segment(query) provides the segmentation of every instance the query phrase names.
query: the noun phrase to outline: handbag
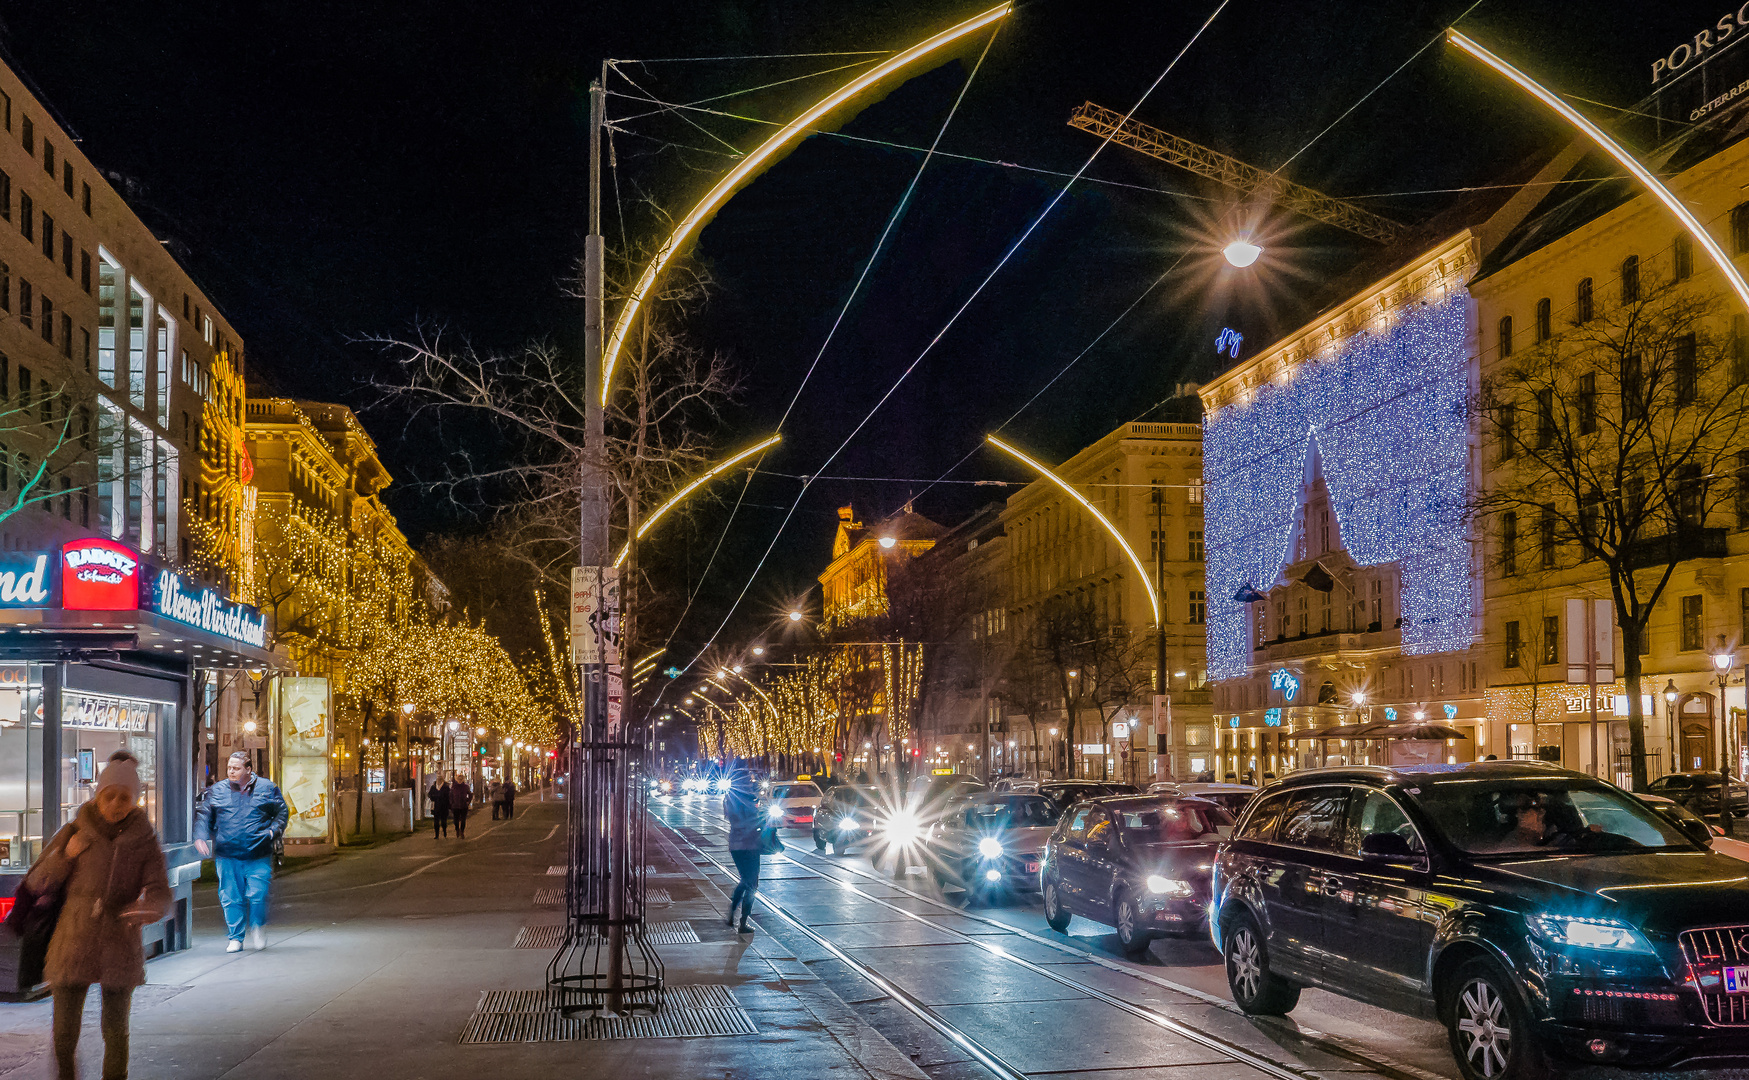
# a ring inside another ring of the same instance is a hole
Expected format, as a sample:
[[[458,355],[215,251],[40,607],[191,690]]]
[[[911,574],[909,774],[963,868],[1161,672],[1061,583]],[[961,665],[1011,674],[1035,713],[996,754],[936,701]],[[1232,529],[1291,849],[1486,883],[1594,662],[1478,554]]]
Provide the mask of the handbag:
[[[761,834],[761,845],[759,850],[761,855],[773,855],[782,853],[786,848],[775,828],[765,828]]]
[[[19,940],[17,990],[27,991],[42,981],[46,963],[46,955],[65,902],[65,889],[40,890],[30,885],[28,875],[17,887],[12,908],[3,923]]]

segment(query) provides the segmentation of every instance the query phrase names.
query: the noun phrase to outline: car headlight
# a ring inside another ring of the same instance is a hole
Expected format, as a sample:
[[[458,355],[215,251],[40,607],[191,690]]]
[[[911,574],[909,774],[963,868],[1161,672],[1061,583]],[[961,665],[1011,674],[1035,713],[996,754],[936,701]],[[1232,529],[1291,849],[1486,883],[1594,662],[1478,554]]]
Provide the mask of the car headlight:
[[[1537,935],[1552,943],[1574,947],[1616,952],[1652,953],[1651,946],[1640,933],[1620,921],[1612,919],[1538,914],[1527,917],[1527,923]]]
[[[978,845],[978,851],[981,856],[987,859],[994,859],[1001,858],[1005,852],[1001,843],[992,837],[986,837],[979,840]]]
[[[844,831],[848,831],[856,829],[858,825],[854,817],[848,816],[841,818],[838,824],[838,828]]]
[[[1157,875],[1150,875],[1146,880],[1146,884],[1149,891],[1154,894],[1181,898],[1193,896],[1194,892],[1193,886],[1188,882],[1177,879],[1171,879]]]
[[[898,844],[916,843],[920,836],[919,822],[910,814],[894,814],[885,822],[884,831],[888,842]]]
[[[773,804],[768,809],[767,813],[769,818],[775,820],[779,819],[783,816],[784,810],[782,806],[778,804]]]

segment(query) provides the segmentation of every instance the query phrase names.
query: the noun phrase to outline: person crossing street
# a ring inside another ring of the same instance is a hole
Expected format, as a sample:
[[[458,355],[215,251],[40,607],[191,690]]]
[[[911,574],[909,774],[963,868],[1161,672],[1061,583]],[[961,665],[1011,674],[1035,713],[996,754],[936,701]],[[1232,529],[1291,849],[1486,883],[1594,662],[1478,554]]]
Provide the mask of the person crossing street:
[[[226,780],[212,786],[197,808],[193,834],[198,853],[213,857],[219,876],[219,897],[227,928],[227,952],[239,952],[246,943],[257,951],[266,947],[265,931],[275,840],[284,832],[290,811],[278,787],[271,780],[253,774],[248,752],[239,751],[229,756]]]

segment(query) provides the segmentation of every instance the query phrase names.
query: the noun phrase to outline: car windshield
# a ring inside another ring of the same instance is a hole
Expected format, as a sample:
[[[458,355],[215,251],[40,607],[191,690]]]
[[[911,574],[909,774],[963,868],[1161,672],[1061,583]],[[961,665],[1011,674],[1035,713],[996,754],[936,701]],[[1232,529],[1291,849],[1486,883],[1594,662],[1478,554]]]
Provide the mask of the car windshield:
[[[1186,802],[1162,802],[1154,805],[1113,807],[1113,815],[1128,842],[1141,844],[1165,843],[1229,838],[1234,820],[1220,807]]]
[[[1056,825],[1061,815],[1059,808],[1047,798],[1034,795],[1018,795],[1012,797],[981,800],[968,808],[966,819],[968,827],[984,831],[1012,828],[1050,827]]]
[[[1672,824],[1632,798],[1611,787],[1583,778],[1536,777],[1499,780],[1454,780],[1406,790],[1453,845],[1471,854],[1542,855],[1690,848],[1695,845]]]
[[[821,795],[820,789],[812,782],[805,783],[794,783],[773,785],[771,797],[778,800],[784,799],[818,797]]]

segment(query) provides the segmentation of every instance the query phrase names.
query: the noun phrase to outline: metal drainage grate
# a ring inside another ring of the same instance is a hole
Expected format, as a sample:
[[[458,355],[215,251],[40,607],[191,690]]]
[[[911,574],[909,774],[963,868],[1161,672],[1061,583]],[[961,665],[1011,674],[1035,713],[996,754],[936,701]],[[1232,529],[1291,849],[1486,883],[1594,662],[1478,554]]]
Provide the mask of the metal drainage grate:
[[[646,891],[646,903],[653,905],[667,905],[672,904],[672,897],[667,889],[652,887],[648,887]]]
[[[741,1008],[727,986],[718,985],[668,986],[661,1010],[653,1015],[563,1017],[554,1006],[554,997],[547,990],[484,991],[477,1010],[464,1029],[459,1042],[466,1044],[541,1042],[644,1038],[731,1036],[758,1033],[751,1017]]]
[[[547,876],[563,876],[567,871],[567,867],[560,865],[550,865],[546,872]]]
[[[537,925],[524,927],[519,930],[513,946],[517,949],[550,949],[559,947],[563,943],[566,927],[562,925]]]
[[[562,907],[565,903],[565,890],[561,888],[544,888],[536,891],[533,900],[534,907]]]
[[[647,924],[645,940],[651,945],[669,945],[700,942],[699,936],[694,928],[687,922],[659,922]]]

